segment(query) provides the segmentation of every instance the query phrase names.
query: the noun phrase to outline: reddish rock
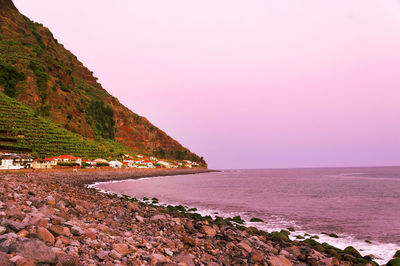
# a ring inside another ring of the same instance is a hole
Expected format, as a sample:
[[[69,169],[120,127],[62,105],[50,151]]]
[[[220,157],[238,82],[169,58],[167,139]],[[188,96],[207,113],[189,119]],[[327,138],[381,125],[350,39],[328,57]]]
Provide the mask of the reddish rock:
[[[211,237],[215,237],[216,235],[216,230],[209,226],[205,225],[204,226],[203,224],[202,229],[204,232],[206,234]]]
[[[71,236],[71,233],[68,227],[64,227],[60,225],[52,225],[49,227],[49,231],[50,231],[56,236],[61,236],[59,235],[67,236]]]
[[[120,255],[125,256],[128,254],[129,254],[129,249],[128,245],[124,244],[113,244],[112,246],[114,250],[120,254]]]
[[[37,230],[37,238],[38,238],[43,241],[50,244],[54,244],[55,240],[54,236],[45,228],[41,227],[38,227]]]
[[[249,253],[253,252],[252,251],[252,249],[249,244],[244,241],[242,241],[236,246],[238,246],[245,250]]]
[[[251,257],[252,261],[257,262],[261,262],[263,261],[265,256],[264,255],[262,252],[255,250],[254,249],[251,253]]]
[[[179,266],[180,265],[191,266],[195,266],[194,261],[193,263],[193,258],[194,256],[190,254],[184,253],[182,253],[178,255],[173,257],[173,261],[177,262]]]
[[[271,257],[267,260],[270,266],[293,266],[293,263],[288,260],[288,259],[283,256],[277,256],[275,257]]]
[[[57,257],[58,263],[57,265],[64,266],[80,266],[81,264],[78,257],[77,257],[73,255],[62,253],[57,253]]]
[[[182,240],[185,244],[191,245],[189,246],[194,246],[196,245],[196,241],[193,239],[189,237],[185,236],[184,237],[183,235]]]
[[[85,232],[85,236],[90,239],[92,240],[96,240],[97,237],[95,233],[89,230],[88,230],[86,231]]]
[[[10,257],[10,256],[5,253],[1,252],[0,253],[0,265],[5,266],[11,266],[13,265],[12,262],[9,261]]]

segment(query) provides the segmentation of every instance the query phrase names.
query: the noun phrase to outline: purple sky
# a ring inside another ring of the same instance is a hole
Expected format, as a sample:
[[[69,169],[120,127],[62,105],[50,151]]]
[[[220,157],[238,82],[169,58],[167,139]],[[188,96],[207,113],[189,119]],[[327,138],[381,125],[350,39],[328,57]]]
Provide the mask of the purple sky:
[[[128,107],[149,120],[196,153],[205,157],[211,168],[242,168],[400,165],[400,0],[357,0],[335,1],[305,0],[254,0],[250,1],[226,0],[167,0],[147,1],[125,0],[112,1],[96,0],[13,0],[22,13],[50,28],[58,40],[92,70],[106,89]]]

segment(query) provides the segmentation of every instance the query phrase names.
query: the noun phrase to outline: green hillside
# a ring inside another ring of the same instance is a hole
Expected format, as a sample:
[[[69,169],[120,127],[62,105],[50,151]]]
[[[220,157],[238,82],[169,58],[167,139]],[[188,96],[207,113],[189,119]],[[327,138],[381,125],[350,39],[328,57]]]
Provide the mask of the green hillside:
[[[37,149],[47,141],[47,146],[40,147],[47,150],[40,154],[64,153],[70,151],[78,155],[85,150],[81,147],[87,145],[88,153],[94,155],[96,151],[107,156],[107,151],[111,150],[111,157],[122,151],[131,151],[168,159],[195,161],[206,167],[204,159],[188,149],[151,123],[145,118],[131,111],[105,90],[90,70],[73,54],[62,45],[44,25],[34,22],[21,14],[10,0],[0,0],[0,92],[2,92],[14,101],[9,108],[2,106],[0,113],[1,117],[7,117],[11,111],[18,115],[19,110],[13,110],[15,104],[22,103],[25,109],[29,108],[35,123],[39,121],[46,121],[43,131],[47,131],[47,126],[54,125],[50,135],[42,135],[44,143],[31,140],[12,139],[16,134],[9,136],[10,125],[4,129],[0,126],[3,136],[2,147],[11,146],[22,149],[32,149],[36,153],[41,152]],[[15,117],[14,122],[23,123],[25,118],[21,117]],[[52,136],[61,133],[65,140]],[[26,127],[24,123],[13,127]],[[32,136],[33,130],[36,126],[32,123]]]
[[[31,153],[37,157],[46,157],[64,154],[68,154],[90,158],[96,158],[101,157],[105,158],[114,157],[118,157],[122,154],[127,153],[134,154],[133,150],[115,142],[106,140],[94,141],[73,133],[49,120],[40,117],[30,108],[9,97],[0,92],[0,150],[15,152],[26,152]]]

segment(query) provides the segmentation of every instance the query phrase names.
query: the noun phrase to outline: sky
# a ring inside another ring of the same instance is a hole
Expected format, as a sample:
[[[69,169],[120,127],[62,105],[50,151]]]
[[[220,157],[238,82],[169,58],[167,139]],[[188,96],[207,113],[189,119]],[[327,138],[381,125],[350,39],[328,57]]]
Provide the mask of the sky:
[[[188,148],[206,159],[211,169],[229,169],[291,167],[366,166],[400,165],[400,0],[349,0],[343,1],[299,0],[167,0],[150,0],[146,1],[128,0],[109,1],[101,0],[13,0],[20,12],[48,27],[57,39],[93,72],[105,89],[136,113],[146,117],[154,124]]]

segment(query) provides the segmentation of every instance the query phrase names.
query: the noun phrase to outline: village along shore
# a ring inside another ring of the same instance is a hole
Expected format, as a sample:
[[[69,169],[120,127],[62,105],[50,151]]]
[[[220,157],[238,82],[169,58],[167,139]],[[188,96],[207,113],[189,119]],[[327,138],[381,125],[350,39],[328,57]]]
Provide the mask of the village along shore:
[[[248,228],[241,226],[240,218],[227,219],[204,217],[181,206],[156,206],[157,198],[144,202],[133,198],[102,193],[94,189],[87,188],[88,183],[156,176],[190,174],[203,172],[211,170],[198,168],[196,169],[155,169],[63,170],[19,171],[6,174],[0,171],[0,265],[176,265],[358,265],[376,265],[371,257],[363,257],[353,248],[349,247],[343,251],[324,243],[320,244],[314,239],[290,241],[288,236],[289,230],[268,233],[252,227]]]

